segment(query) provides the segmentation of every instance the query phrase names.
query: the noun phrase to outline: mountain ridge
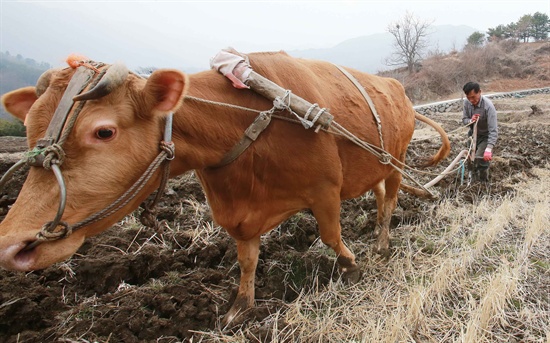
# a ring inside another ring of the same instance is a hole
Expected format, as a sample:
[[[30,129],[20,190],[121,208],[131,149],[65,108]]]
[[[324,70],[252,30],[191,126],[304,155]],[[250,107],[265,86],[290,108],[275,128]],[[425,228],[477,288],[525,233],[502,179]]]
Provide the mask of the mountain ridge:
[[[330,48],[326,48],[295,50],[286,51],[292,56],[301,58],[325,60],[330,62],[370,73],[375,73],[389,69],[384,63],[384,59],[389,57],[394,50],[393,43],[393,37],[389,32],[360,36],[343,41]],[[433,51],[448,52],[452,50],[460,50],[466,43],[468,37],[477,29],[464,25],[438,25],[432,27],[431,34],[428,36],[429,44],[427,51]]]

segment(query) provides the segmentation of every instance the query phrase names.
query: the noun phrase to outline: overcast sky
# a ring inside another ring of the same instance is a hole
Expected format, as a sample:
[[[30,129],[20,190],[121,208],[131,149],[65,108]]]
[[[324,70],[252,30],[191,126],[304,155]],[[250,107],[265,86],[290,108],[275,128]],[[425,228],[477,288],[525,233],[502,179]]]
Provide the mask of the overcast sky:
[[[398,20],[408,11],[421,20],[433,21],[433,25],[466,25],[483,32],[492,27],[517,21],[523,15],[538,12],[550,14],[550,0],[482,1],[390,1],[362,1],[358,0],[324,1],[95,1],[24,1],[0,0],[0,50],[61,66],[68,53],[80,53],[92,59],[109,63],[123,61],[131,68],[144,67],[207,68],[211,57],[220,49],[231,46],[243,52],[316,48],[328,48],[348,39],[384,32],[389,24]]]

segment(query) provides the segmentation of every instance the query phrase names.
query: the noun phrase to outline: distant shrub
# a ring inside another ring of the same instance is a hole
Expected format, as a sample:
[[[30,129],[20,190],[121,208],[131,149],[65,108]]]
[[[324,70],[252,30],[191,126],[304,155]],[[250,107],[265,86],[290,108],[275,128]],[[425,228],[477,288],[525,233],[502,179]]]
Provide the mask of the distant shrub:
[[[26,135],[26,131],[25,127],[22,122],[18,121],[19,120],[13,121],[6,120],[4,119],[0,119],[0,136],[14,136],[25,137]]]
[[[492,42],[476,47],[466,47],[461,51],[456,51],[449,53],[433,52],[423,60],[421,68],[415,73],[409,73],[403,69],[383,72],[378,75],[395,78],[403,83],[407,96],[415,103],[429,101],[443,100],[451,94],[461,95],[462,86],[469,81],[481,82],[485,85],[493,80],[504,79],[536,79],[542,81],[550,79],[550,73],[547,67],[548,55],[550,51],[550,45],[541,43],[521,43],[516,40],[504,40]]]
[[[498,43],[503,51],[507,53],[510,53],[514,51],[519,47],[521,43],[518,41],[514,39],[509,39],[501,41]]]

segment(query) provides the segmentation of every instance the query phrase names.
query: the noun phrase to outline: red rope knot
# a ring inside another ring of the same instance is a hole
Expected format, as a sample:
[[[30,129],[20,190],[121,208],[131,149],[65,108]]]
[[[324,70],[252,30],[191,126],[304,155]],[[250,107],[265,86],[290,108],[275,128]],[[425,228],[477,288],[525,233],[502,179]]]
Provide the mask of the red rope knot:
[[[169,160],[173,160],[175,156],[175,146],[173,142],[160,141],[160,149],[166,153],[167,155],[166,159]]]
[[[72,228],[65,222],[60,222],[55,226],[50,225],[54,222],[51,221],[44,224],[40,231],[36,236],[37,240],[44,241],[51,241],[65,238],[72,234]]]
[[[60,145],[56,144],[54,144],[45,148],[44,153],[45,158],[44,159],[43,163],[43,167],[48,170],[52,169],[51,168],[52,163],[53,164],[62,165],[65,159],[65,154],[63,149]]]

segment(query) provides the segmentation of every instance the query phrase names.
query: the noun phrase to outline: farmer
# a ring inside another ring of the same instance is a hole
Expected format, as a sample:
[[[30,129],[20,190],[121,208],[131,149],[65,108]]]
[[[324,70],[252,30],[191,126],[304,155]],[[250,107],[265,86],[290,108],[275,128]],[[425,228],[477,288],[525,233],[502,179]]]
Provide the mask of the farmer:
[[[497,141],[498,134],[497,121],[497,112],[492,102],[486,97],[481,95],[480,84],[473,82],[469,82],[464,85],[463,90],[466,96],[463,108],[463,125],[472,124],[467,137],[471,137],[474,133],[474,127],[477,121],[477,134],[474,138],[476,143],[475,150],[474,175],[480,180],[484,182],[488,181],[488,169],[493,156],[492,151]]]

